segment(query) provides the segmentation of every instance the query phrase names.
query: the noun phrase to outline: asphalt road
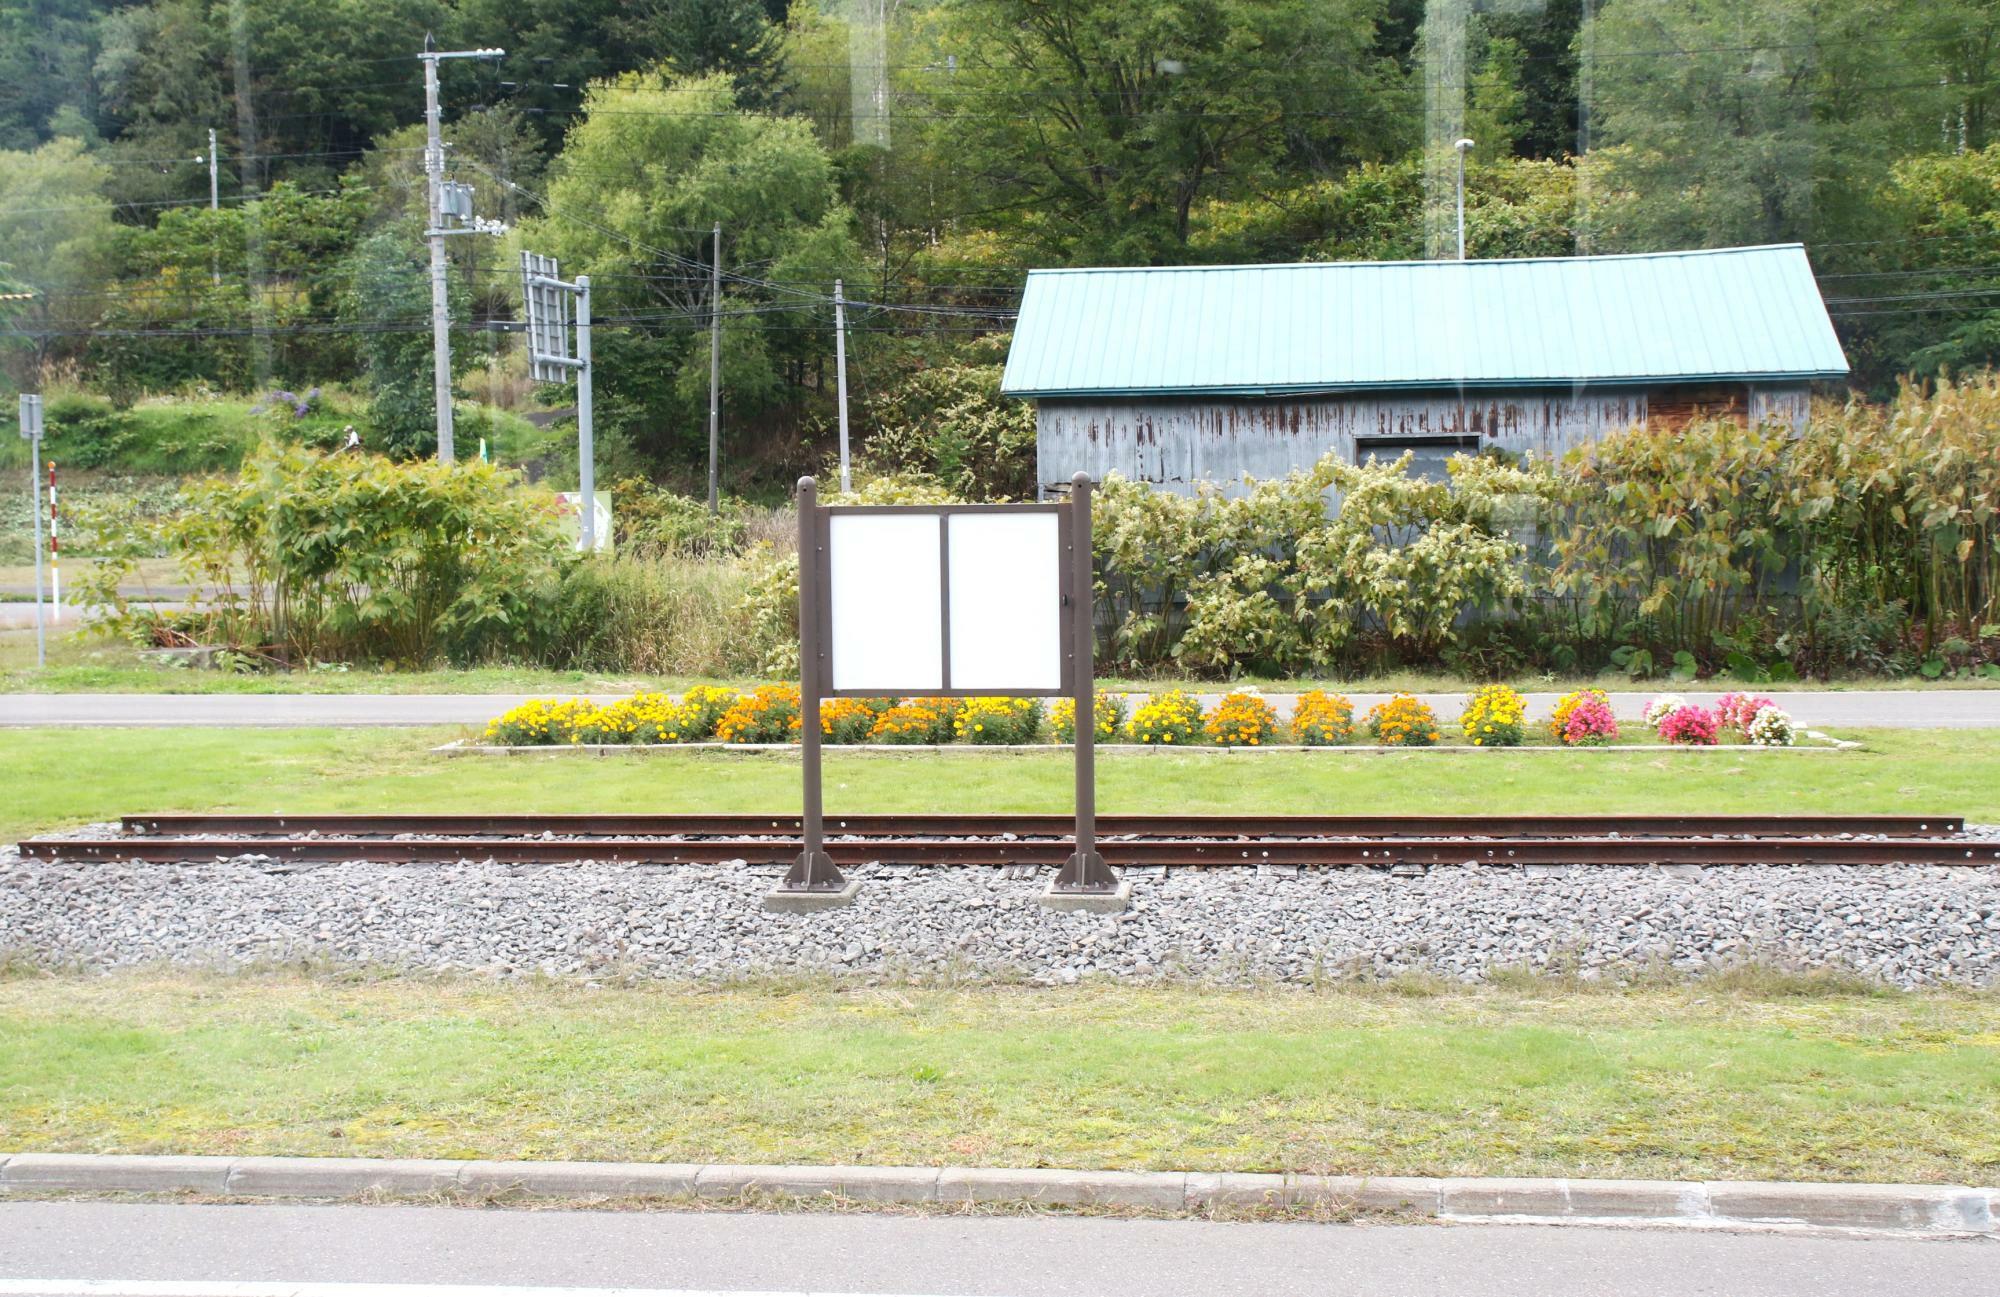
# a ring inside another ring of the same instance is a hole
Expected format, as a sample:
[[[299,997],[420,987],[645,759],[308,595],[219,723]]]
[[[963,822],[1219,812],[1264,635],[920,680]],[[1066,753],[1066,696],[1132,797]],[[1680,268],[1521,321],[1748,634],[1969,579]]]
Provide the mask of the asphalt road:
[[[1921,1293],[1928,1297],[1992,1297],[2000,1270],[2000,1241],[1525,1226],[1412,1226],[1132,1221],[1070,1217],[994,1217],[509,1210],[419,1206],[122,1204],[97,1202],[0,1202],[0,1297],[93,1291],[130,1297],[275,1297],[297,1285],[388,1285],[413,1297],[456,1297],[447,1286],[517,1286],[663,1290],[670,1293],[883,1294],[930,1297],[1152,1297],[1157,1294],[1365,1293],[1372,1297],[1556,1297],[1568,1293],[1600,1297],[1799,1297],[1854,1293]],[[93,1290],[76,1286],[80,1280],[119,1281]],[[306,1290],[319,1297],[361,1289]]]
[[[156,694],[0,693],[0,726],[210,726],[243,727],[478,725],[535,695],[505,694]],[[1898,691],[1795,691],[1773,694],[1801,725],[1833,732],[1855,727],[2000,728],[2000,690],[1930,690]],[[1637,717],[1654,693],[1612,693],[1613,707],[1621,717]],[[1455,719],[1464,701],[1463,693],[1422,695],[1444,721]],[[1534,692],[1527,695],[1530,717],[1546,716],[1559,696]],[[1712,703],[1718,690],[1680,690],[1691,702]],[[1353,694],[1357,714],[1388,695]],[[1292,695],[1274,692],[1267,694],[1281,714],[1288,714]],[[623,695],[594,695],[601,702]],[[1220,695],[1201,695],[1207,703]]]

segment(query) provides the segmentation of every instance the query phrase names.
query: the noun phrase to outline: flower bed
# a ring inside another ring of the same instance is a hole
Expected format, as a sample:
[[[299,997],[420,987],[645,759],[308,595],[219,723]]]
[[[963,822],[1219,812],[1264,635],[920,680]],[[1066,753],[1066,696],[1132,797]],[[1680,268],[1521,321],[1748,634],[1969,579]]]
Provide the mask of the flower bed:
[[[1645,710],[1658,719],[1624,736],[1603,692],[1587,689],[1563,697],[1546,727],[1528,725],[1525,698],[1508,686],[1494,684],[1470,694],[1448,746],[1434,710],[1414,695],[1399,694],[1375,706],[1357,727],[1351,700],[1316,690],[1298,694],[1289,719],[1254,690],[1230,693],[1209,708],[1183,689],[1149,696],[1129,711],[1123,694],[1098,693],[1094,705],[1096,741],[1110,747],[1215,750],[1375,750],[1438,747],[1456,751],[1582,749],[1790,748],[1802,734],[1789,715],[1765,698],[1747,698],[1713,709],[1692,706],[1667,694]],[[490,721],[466,750],[608,749],[703,744],[758,750],[797,744],[803,720],[798,688],[780,683],[741,691],[707,686],[693,688],[680,698],[649,692],[602,706],[585,699],[534,699]],[[1074,704],[1070,699],[917,697],[822,699],[819,718],[824,743],[911,749],[956,746],[1013,749],[1066,745],[1074,741]]]

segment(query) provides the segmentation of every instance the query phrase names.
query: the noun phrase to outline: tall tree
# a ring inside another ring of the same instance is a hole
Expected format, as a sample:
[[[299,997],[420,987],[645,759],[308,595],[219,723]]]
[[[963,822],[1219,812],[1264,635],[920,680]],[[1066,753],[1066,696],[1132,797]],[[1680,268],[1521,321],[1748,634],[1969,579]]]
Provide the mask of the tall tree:
[[[643,55],[649,53],[676,76],[697,76],[719,72],[729,76],[738,106],[746,110],[759,111],[771,108],[783,93],[782,32],[768,16],[763,0],[635,0],[619,20],[629,46]]]
[[[1590,221],[1599,247],[1648,248],[1760,243],[1799,239],[1842,240],[1881,229],[1868,197],[1881,190],[1894,157],[1938,146],[1938,123],[1951,91],[1939,83],[1935,48],[1916,21],[1916,8],[1855,5],[1836,0],[1608,0],[1580,43],[1580,57],[1591,65],[1593,135],[1598,146],[1590,170],[1597,202]]]
[[[30,149],[61,133],[74,133],[76,126],[93,120],[95,113],[91,67],[96,48],[96,7],[87,0],[0,0],[0,148]]]
[[[32,341],[23,351],[36,367],[59,345],[74,346],[77,332],[95,320],[102,300],[101,285],[114,267],[117,235],[110,203],[102,195],[108,169],[88,157],[79,140],[57,138],[31,151],[0,151],[0,261],[11,265],[13,278],[35,294],[15,323]]]
[[[1174,261],[1183,254],[1193,209],[1206,198],[1255,191],[1284,164],[1305,161],[1332,173],[1354,162],[1399,153],[1406,144],[1402,70],[1374,47],[1379,0],[963,0],[939,12],[958,69],[930,76],[931,110],[952,117],[965,167],[976,176],[994,223],[1010,223],[1053,256],[1127,263]]]
[[[559,256],[565,276],[587,272],[608,328],[599,350],[606,359],[597,387],[601,423],[654,463],[689,459],[705,440],[700,417],[707,378],[705,334],[713,221],[725,229],[724,388],[734,414],[757,414],[780,400],[786,380],[831,347],[832,331],[823,306],[835,276],[851,273],[857,259],[849,211],[840,203],[832,163],[804,120],[738,112],[729,79],[721,73],[689,80],[632,73],[590,88],[584,114],[552,168],[546,210],[523,231],[524,246]]]

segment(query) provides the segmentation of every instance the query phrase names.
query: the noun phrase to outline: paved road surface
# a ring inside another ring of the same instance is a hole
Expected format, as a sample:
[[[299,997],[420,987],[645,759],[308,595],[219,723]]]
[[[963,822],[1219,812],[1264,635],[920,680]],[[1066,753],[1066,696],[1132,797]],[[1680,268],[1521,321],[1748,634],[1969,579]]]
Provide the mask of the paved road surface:
[[[35,608],[32,602],[0,602],[0,629],[32,629],[35,624]],[[59,632],[66,633],[74,629],[87,614],[73,605],[65,604],[61,611],[60,620],[56,620],[54,607],[47,608],[45,627],[52,637]],[[150,609],[163,613],[179,611],[187,606],[184,602],[163,601],[135,602],[130,606],[136,609]]]
[[[477,725],[535,695],[199,694],[15,694],[0,694],[0,725],[127,726],[366,726]],[[1853,727],[2000,728],[2000,690],[1933,690],[1899,691],[1796,691],[1772,694],[1805,726],[1835,731]],[[1621,717],[1637,717],[1654,693],[1612,693],[1613,707]],[[1463,694],[1422,695],[1445,721],[1457,718]],[[1556,694],[1528,694],[1530,717],[1545,717],[1556,701]],[[1358,714],[1387,695],[1351,694]],[[1717,690],[1682,690],[1692,702],[1713,702]],[[1290,694],[1267,694],[1281,713],[1289,714]],[[621,695],[597,695],[602,702]],[[1210,703],[1218,695],[1202,695]]]
[[[81,1291],[22,1280],[124,1280],[101,1293],[277,1297],[270,1284],[389,1284],[412,1297],[449,1297],[428,1285],[533,1285],[734,1293],[931,1295],[935,1297],[1150,1297],[1156,1295],[1365,1293],[1370,1297],[1697,1297],[1820,1297],[1824,1294],[1921,1294],[1925,1297],[1992,1297],[2000,1270],[2000,1242],[1522,1226],[1355,1226],[1029,1217],[910,1217],[863,1215],[488,1210],[450,1207],[294,1205],[150,1205],[77,1202],[0,1202],[0,1296]],[[148,1289],[135,1283],[203,1280],[259,1283],[257,1288]]]

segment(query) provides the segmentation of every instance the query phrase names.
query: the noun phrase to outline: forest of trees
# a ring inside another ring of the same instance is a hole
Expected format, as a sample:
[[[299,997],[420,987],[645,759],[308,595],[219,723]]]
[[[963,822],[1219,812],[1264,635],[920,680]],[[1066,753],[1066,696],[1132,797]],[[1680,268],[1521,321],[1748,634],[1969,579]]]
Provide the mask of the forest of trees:
[[[510,233],[452,240],[456,356],[468,396],[513,401],[526,387],[515,336],[517,251],[532,247],[593,278],[598,300],[599,424],[612,458],[669,475],[697,460],[705,443],[710,227],[722,224],[725,411],[738,464],[788,469],[821,445],[829,417],[832,281],[852,296],[855,397],[866,421],[989,379],[1028,267],[1448,256],[1451,140],[1472,136],[1468,226],[1472,256],[1514,256],[1804,241],[1863,390],[1886,392],[1899,376],[1987,366],[2000,354],[2000,0],[905,0],[0,0],[0,365],[17,385],[55,369],[123,401],[149,391],[342,383],[373,394],[385,439],[418,451],[428,422],[421,48],[503,47],[504,58],[442,65],[449,170]],[[218,133],[220,203],[209,210],[209,130]]]

